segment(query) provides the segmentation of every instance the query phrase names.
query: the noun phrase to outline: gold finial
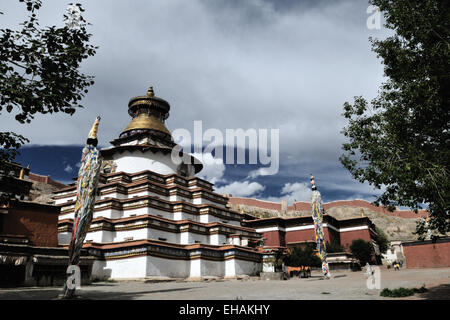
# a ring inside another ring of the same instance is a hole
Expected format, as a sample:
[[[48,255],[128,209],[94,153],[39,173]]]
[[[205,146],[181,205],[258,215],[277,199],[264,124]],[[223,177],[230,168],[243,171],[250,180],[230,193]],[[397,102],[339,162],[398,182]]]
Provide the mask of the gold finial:
[[[88,138],[91,139],[97,139],[97,135],[99,123],[100,119],[102,119],[98,115],[95,121],[91,130],[90,130]]]
[[[150,86],[147,92],[147,96],[153,97],[154,95],[153,87],[151,86]]]
[[[365,217],[364,212],[363,208],[362,210],[361,208],[361,217]]]
[[[20,171],[19,178],[19,179],[23,180],[24,176],[24,171],[25,171],[23,167]]]

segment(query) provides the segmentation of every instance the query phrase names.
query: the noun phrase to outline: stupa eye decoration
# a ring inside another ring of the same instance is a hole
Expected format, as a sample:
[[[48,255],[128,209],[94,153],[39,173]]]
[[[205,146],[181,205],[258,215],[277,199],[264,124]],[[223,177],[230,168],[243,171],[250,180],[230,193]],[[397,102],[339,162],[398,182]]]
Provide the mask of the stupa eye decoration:
[[[177,172],[180,176],[187,177],[189,176],[189,169],[187,164],[183,163],[181,163],[178,167]]]
[[[112,160],[104,160],[103,163],[102,167],[100,172],[104,174],[114,173],[116,172],[117,164]]]

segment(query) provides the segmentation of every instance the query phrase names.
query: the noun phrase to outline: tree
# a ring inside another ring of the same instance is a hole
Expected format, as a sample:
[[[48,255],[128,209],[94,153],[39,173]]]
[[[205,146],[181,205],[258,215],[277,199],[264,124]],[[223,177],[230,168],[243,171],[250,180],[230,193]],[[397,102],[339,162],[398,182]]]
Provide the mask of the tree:
[[[68,26],[60,27],[40,27],[37,17],[37,12],[42,4],[42,0],[18,0],[25,3],[29,14],[27,19],[21,25],[21,30],[0,29],[0,112],[5,110],[9,113],[14,113],[17,121],[21,123],[30,123],[36,113],[44,114],[62,112],[73,115],[77,108],[82,108],[79,102],[88,91],[88,87],[94,84],[93,77],[81,73],[79,69],[83,60],[95,54],[97,47],[88,44],[91,34],[87,33],[86,22],[80,14],[79,19],[79,26],[74,28]],[[27,138],[13,132],[0,132],[0,161],[10,161],[14,159],[21,145],[29,141]],[[78,3],[75,9],[79,12],[85,11]],[[64,15],[66,22],[70,17]]]
[[[389,247],[389,241],[387,236],[380,228],[376,227],[375,226],[375,230],[377,234],[377,242],[381,254],[385,254],[387,251]]]
[[[349,139],[342,147],[345,152],[339,159],[357,181],[367,182],[379,189],[384,188],[384,192],[373,202],[377,205],[382,204],[392,211],[396,206],[408,206],[416,212],[425,205],[429,212],[431,228],[444,234],[450,230],[450,33],[450,7],[446,0],[371,0],[372,4],[378,6],[384,14],[387,28],[394,30],[395,34],[383,40],[372,40],[372,50],[382,59],[387,80],[381,87],[379,95],[369,103],[363,97],[355,97],[353,104],[345,102],[343,115],[348,121],[348,125],[343,130],[343,134]]]
[[[350,250],[354,257],[358,259],[359,260],[361,265],[364,265],[369,262],[370,263],[372,259],[373,247],[371,243],[367,242],[362,239],[355,239],[357,240],[353,240],[350,246]]]
[[[307,244],[303,250],[299,247],[295,247],[292,249],[285,262],[286,265],[295,267],[302,266],[308,266],[317,267],[321,266],[321,261],[319,257],[317,257],[314,251],[314,244]]]
[[[330,243],[331,242],[326,242],[326,252],[329,253],[333,253],[344,252],[345,250],[345,249],[339,242],[339,241],[334,240]]]

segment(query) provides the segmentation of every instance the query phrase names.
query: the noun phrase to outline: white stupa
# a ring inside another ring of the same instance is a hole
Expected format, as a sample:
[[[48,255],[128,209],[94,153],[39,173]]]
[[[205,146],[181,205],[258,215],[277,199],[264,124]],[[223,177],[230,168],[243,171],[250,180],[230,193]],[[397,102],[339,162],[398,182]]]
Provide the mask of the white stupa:
[[[191,159],[178,164],[172,160],[171,154],[175,144],[165,122],[169,115],[170,106],[168,102],[155,96],[151,86],[146,95],[132,98],[128,105],[128,112],[132,120],[118,138],[110,143],[114,146],[100,151],[104,159],[92,224],[87,234],[84,247],[96,256],[92,271],[93,279],[115,279],[164,277],[175,278],[195,278],[207,276],[228,277],[256,274],[262,270],[261,254],[254,248],[262,236],[254,230],[241,226],[243,216],[239,213],[226,208],[227,198],[214,192],[212,184],[195,176],[202,168],[202,164],[191,156],[184,155],[182,159]],[[77,187],[73,185],[55,192],[54,203],[61,206],[58,228],[59,245],[68,245],[70,241]]]

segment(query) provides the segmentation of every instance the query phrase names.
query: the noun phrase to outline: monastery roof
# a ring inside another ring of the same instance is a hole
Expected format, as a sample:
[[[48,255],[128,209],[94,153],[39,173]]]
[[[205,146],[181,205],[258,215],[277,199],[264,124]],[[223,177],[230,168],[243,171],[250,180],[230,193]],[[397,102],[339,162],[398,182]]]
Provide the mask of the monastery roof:
[[[275,217],[265,218],[250,220],[245,220],[244,223],[247,226],[254,228],[257,226],[272,226],[277,225],[282,227],[303,224],[301,225],[305,225],[314,224],[312,216],[303,216],[301,217]],[[323,217],[324,222],[329,223],[334,226],[339,227],[347,227],[352,225],[356,225],[364,224],[368,225],[373,228],[373,222],[367,217],[359,217],[339,220],[331,216],[325,214]]]

